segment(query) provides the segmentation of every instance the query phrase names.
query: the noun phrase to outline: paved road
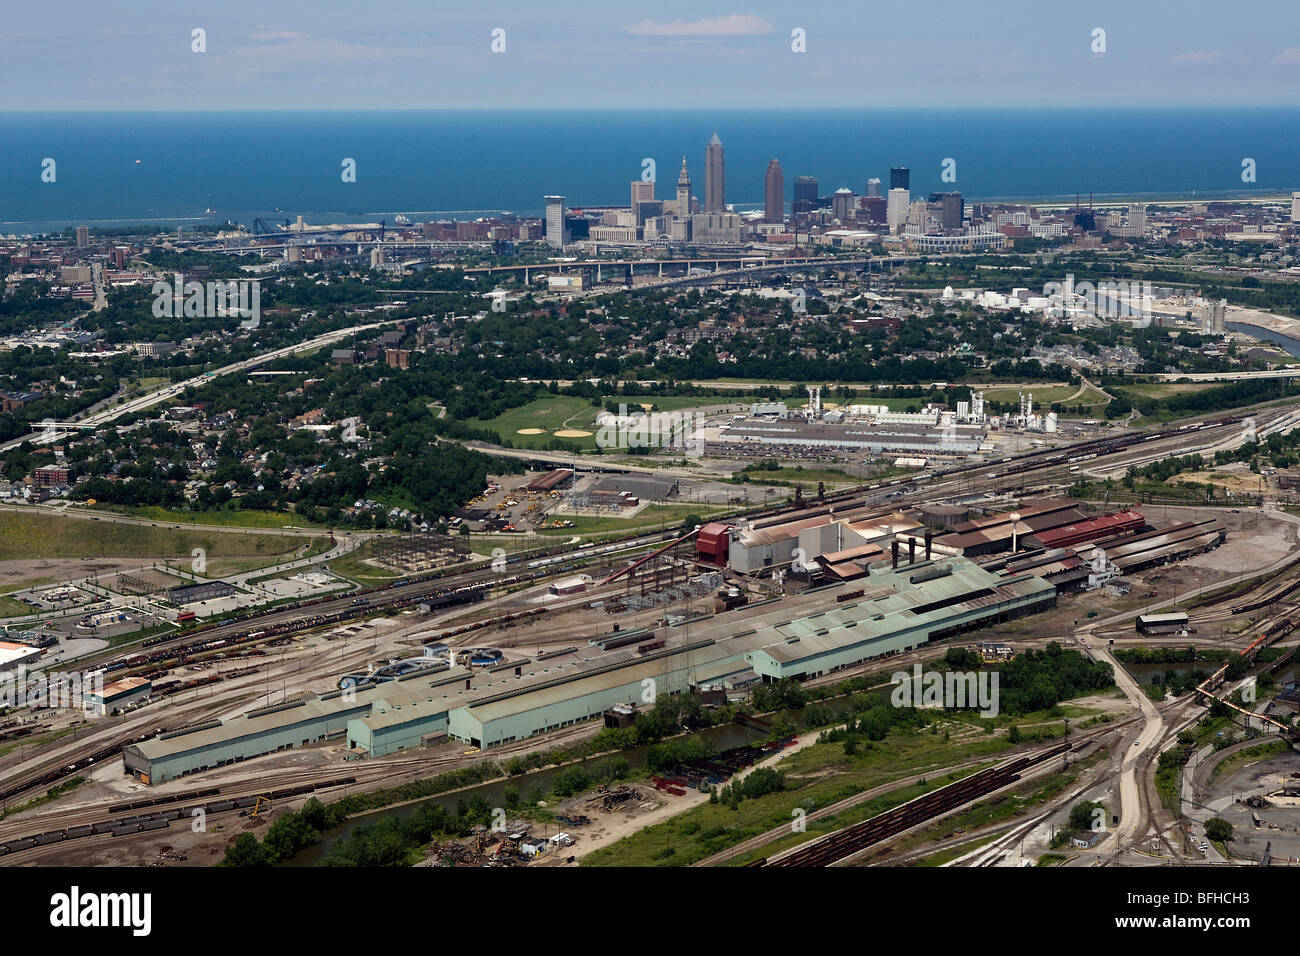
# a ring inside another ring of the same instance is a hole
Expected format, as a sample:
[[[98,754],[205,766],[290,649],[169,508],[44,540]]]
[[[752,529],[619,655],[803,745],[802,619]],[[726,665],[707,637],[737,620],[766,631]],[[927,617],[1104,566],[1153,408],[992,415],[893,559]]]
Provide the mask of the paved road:
[[[1121,665],[1110,654],[1105,647],[1096,647],[1091,649],[1096,658],[1110,663],[1114,670],[1116,684],[1140,710],[1144,723],[1136,740],[1120,757],[1120,821],[1116,829],[1094,847],[1093,851],[1099,855],[1113,853],[1133,844],[1148,821],[1141,804],[1141,783],[1138,778],[1138,766],[1151,755],[1164,735],[1165,727],[1164,719],[1152,701]]]
[[[78,419],[79,424],[96,426],[108,423],[126,415],[146,409],[177,396],[189,388],[215,377],[243,372],[276,359],[323,346],[357,333],[381,327],[384,323],[372,323],[329,332],[304,342],[263,353],[253,357],[194,377],[184,381],[167,385],[145,395],[109,409]],[[0,445],[0,451],[7,451],[17,447],[25,441],[37,441],[42,439],[44,432],[34,432],[28,435]]]

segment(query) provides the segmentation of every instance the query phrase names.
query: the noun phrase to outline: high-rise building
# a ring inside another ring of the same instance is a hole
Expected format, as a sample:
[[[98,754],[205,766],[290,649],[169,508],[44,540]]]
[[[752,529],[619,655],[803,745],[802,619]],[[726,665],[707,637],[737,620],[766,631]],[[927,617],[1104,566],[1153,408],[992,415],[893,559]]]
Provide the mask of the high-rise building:
[[[873,177],[867,180],[866,191],[865,195],[869,198],[883,197],[882,181],[879,178]]]
[[[842,222],[847,221],[854,216],[854,211],[856,207],[856,196],[846,187],[842,187],[835,192],[833,199],[833,215]]]
[[[642,201],[637,204],[635,212],[635,225],[639,227],[645,226],[649,220],[663,216],[666,211],[664,207],[669,204],[659,200]]]
[[[765,198],[765,212],[764,221],[770,223],[780,223],[784,221],[784,175],[778,159],[772,159],[766,171],[764,192]]]
[[[905,188],[896,187],[889,190],[886,216],[891,233],[897,234],[902,228],[908,217],[910,201],[909,191]]]
[[[676,215],[683,218],[691,216],[691,181],[687,166],[686,156],[683,156],[677,185],[676,198]]]
[[[890,190],[899,189],[910,190],[910,170],[906,167],[891,167],[890,174]]]
[[[77,248],[85,248],[89,246],[89,230],[87,226],[83,225],[76,227],[75,231]]]
[[[1300,222],[1300,192],[1293,192],[1292,196],[1291,213],[1290,217],[1292,222]]]
[[[964,217],[964,199],[961,192],[949,192],[933,193],[929,194],[929,202],[939,206],[939,220],[944,231],[961,230]]]
[[[565,196],[546,196],[546,243],[555,248],[561,248],[568,243],[565,233]]]
[[[800,176],[794,180],[791,210],[792,215],[798,215],[807,214],[819,206],[819,184],[816,178],[808,176]]]
[[[807,202],[811,204],[810,208],[816,205],[819,198],[819,182],[814,176],[798,176],[793,184],[793,194],[792,198],[794,203]]]
[[[633,180],[630,185],[630,209],[635,216],[638,204],[642,202],[654,202],[655,185],[654,181]]]
[[[705,203],[704,212],[725,212],[725,167],[723,146],[715,130],[706,148],[705,177]]]
[[[718,242],[737,243],[741,241],[742,228],[740,216],[735,213],[697,213],[691,217],[691,240],[698,242]]]
[[[908,210],[906,224],[906,231],[911,234],[924,235],[931,233],[932,205],[928,202],[919,198],[911,202]]]

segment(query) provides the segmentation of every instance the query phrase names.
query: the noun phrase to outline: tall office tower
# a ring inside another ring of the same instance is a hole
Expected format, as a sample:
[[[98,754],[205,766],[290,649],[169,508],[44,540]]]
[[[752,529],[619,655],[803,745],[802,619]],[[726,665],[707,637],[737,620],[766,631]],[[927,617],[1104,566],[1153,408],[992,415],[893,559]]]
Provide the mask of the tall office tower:
[[[568,243],[565,233],[565,196],[545,196],[546,208],[546,243],[555,248],[561,248]]]
[[[77,248],[85,248],[89,246],[89,231],[87,226],[77,226],[75,231]]]
[[[637,205],[642,202],[654,202],[655,181],[633,180],[630,185],[630,208],[633,214],[636,214]]]
[[[683,155],[681,168],[677,183],[675,212],[677,216],[684,218],[691,215],[691,181],[687,166],[686,157]]]
[[[948,192],[930,193],[929,202],[934,203],[940,207],[939,217],[942,227],[946,231],[961,229],[964,217],[964,199],[961,192]]]
[[[1300,192],[1292,192],[1291,216],[1290,217],[1292,222],[1300,222]]]
[[[798,176],[793,184],[793,194],[792,198],[794,203],[806,202],[810,204],[809,208],[814,208],[819,198],[819,182],[814,176]]]
[[[784,221],[784,175],[778,159],[772,159],[766,171],[764,192],[765,196],[765,212],[764,221],[770,223],[780,223]]]
[[[931,207],[927,201],[918,198],[909,205],[906,218],[907,231],[916,234],[925,235],[930,233]]]
[[[705,212],[725,212],[725,167],[723,146],[716,132],[714,132],[706,148],[705,183]]]
[[[1146,214],[1145,205],[1140,204],[1135,206],[1130,207],[1128,211],[1128,225],[1141,233],[1145,231],[1146,225]]]
[[[909,211],[910,195],[906,188],[891,188],[889,192],[886,216],[891,233],[898,233],[907,219]]]
[[[833,199],[833,215],[843,223],[853,218],[856,207],[856,196],[846,187],[842,187],[835,192]]]
[[[883,197],[882,181],[878,178],[872,177],[867,180],[866,191],[866,197],[871,198]]]
[[[890,174],[890,190],[899,189],[910,190],[910,170],[906,167],[891,167]]]

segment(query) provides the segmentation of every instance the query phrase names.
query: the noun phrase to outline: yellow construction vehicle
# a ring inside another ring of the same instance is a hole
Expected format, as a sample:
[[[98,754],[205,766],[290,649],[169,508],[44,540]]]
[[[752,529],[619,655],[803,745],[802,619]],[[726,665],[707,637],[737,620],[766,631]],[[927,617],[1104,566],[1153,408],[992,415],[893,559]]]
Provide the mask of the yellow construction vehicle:
[[[264,802],[267,806],[269,811],[271,803],[270,798],[265,796],[258,796],[253,810],[250,815],[250,819],[257,819],[259,815],[260,809]]]

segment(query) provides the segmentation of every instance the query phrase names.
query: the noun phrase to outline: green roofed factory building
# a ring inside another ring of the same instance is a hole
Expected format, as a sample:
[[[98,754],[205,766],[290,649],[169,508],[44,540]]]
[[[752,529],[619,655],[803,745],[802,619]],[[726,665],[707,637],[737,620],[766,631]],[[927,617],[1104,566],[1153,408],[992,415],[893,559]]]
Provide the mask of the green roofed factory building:
[[[141,780],[154,783],[223,764],[326,739],[340,739],[358,756],[376,757],[419,746],[444,734],[473,746],[488,748],[596,718],[616,705],[646,706],[658,696],[718,685],[742,686],[755,680],[806,679],[912,649],[941,637],[1048,608],[1056,603],[1056,587],[1034,574],[997,575],[960,556],[946,556],[893,567],[887,561],[870,566],[868,575],[849,584],[835,583],[783,598],[775,598],[654,632],[645,654],[630,646],[605,648],[609,634],[584,647],[505,662],[486,669],[434,664],[391,682],[299,700],[227,720],[176,731],[124,748],[124,766]]]

